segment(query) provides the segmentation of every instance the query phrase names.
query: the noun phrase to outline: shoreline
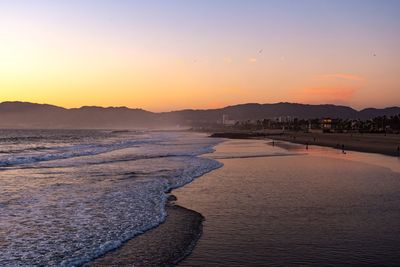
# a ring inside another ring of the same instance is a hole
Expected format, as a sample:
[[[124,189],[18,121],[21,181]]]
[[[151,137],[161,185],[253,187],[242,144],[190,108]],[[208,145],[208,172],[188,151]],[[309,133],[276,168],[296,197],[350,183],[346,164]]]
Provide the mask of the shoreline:
[[[175,196],[175,191],[180,192],[185,186],[171,189],[166,208],[167,216],[161,224],[129,240],[116,249],[107,253],[101,257],[94,260],[83,266],[97,266],[101,267],[110,266],[170,266],[181,265],[185,266],[186,260],[194,252],[198,242],[202,239],[204,217],[201,210],[194,209],[189,205],[187,209],[185,203],[181,203]],[[328,134],[330,143],[326,145],[321,141],[327,141],[319,135],[313,134],[272,134],[232,133],[220,133],[211,137],[234,139],[247,139],[260,140],[269,139],[301,144],[318,145],[326,147],[335,147],[331,145],[333,140],[344,140],[336,138],[332,134]],[[353,151],[369,152],[356,147]],[[316,136],[315,142],[310,142],[314,136]],[[215,152],[202,155],[206,157]],[[213,159],[222,162],[217,157]],[[280,147],[278,141],[275,146]],[[208,176],[208,172],[201,176]],[[386,154],[379,152],[372,152],[375,153]],[[220,146],[223,142],[214,147]],[[351,150],[347,146],[346,149]]]
[[[176,204],[177,199],[173,192],[175,190],[181,188],[199,178],[219,168],[223,167],[218,160],[212,159],[220,164],[216,167],[211,169],[200,175],[195,175],[191,181],[185,183],[175,187],[171,187],[164,192],[167,196],[165,207],[166,216],[162,222],[154,227],[126,241],[116,248],[107,252],[101,256],[90,261],[82,266],[86,266],[102,267],[115,266],[174,266],[178,264],[191,254],[199,239],[201,238],[204,218],[202,214],[184,207]],[[222,141],[217,144],[213,145],[213,151],[206,152],[200,156],[213,153],[216,146],[224,142]]]
[[[172,201],[166,205],[167,216],[164,222],[152,229],[127,241],[118,248],[92,261],[84,266],[98,267],[119,266],[174,266],[187,257],[191,253],[197,242],[200,238],[202,233],[204,217],[199,213],[172,203],[177,199],[172,195]]]
[[[369,134],[348,134],[342,133],[338,134],[332,133],[308,133],[290,132],[277,134],[242,132],[243,133],[231,132],[222,132],[220,133],[214,133],[209,136],[213,138],[242,139],[268,139],[291,142],[292,143],[307,145],[314,145],[334,148],[342,150],[343,147],[345,152],[346,150],[359,152],[376,153],[396,157],[400,157],[400,135],[386,135],[388,136]]]

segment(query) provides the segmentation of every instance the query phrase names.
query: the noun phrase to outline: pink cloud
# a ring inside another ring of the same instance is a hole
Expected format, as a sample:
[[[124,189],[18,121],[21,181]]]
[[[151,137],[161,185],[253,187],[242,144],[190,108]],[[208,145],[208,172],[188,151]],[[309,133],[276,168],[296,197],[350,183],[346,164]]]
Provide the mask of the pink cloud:
[[[336,103],[340,104],[349,103],[360,88],[352,87],[308,87],[299,91],[297,98],[300,102],[315,103]]]

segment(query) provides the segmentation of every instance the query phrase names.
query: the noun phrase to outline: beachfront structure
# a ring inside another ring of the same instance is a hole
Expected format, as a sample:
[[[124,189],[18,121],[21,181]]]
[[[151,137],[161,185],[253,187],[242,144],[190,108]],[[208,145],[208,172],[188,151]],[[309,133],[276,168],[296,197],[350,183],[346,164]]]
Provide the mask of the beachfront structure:
[[[280,117],[275,117],[274,120],[279,123],[289,123],[294,122],[295,118],[296,119],[295,117],[287,116],[278,116]]]
[[[222,123],[223,125],[232,126],[236,124],[236,120],[230,120],[228,115],[224,114],[223,113],[222,119]]]
[[[335,132],[341,130],[339,131],[343,130],[341,128],[343,127],[339,127],[341,129],[338,129],[339,122],[339,120],[335,119],[327,118],[323,118],[321,122],[321,128],[323,132]]]
[[[332,128],[333,124],[332,126],[333,120],[330,118],[325,118],[323,119],[322,120],[321,127],[323,131],[324,132],[328,132],[332,131],[333,127]]]

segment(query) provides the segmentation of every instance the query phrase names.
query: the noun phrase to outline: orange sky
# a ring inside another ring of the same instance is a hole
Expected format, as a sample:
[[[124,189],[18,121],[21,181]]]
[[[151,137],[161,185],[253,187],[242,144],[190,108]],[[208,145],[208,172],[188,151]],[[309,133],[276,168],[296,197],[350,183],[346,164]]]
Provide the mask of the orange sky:
[[[268,4],[258,1],[171,1],[167,7],[163,1],[151,1],[147,4],[121,1],[85,1],[37,1],[34,6],[27,1],[0,4],[0,101],[14,100],[53,104],[68,107],[77,107],[86,105],[138,107],[154,111],[163,111],[187,108],[213,108],[233,104],[251,102],[267,103],[284,101],[310,103],[329,103],[350,105],[356,108],[400,105],[399,85],[400,39],[398,30],[400,17],[398,5],[393,2],[364,1],[365,5],[355,5],[361,1],[338,1],[335,6],[307,1],[300,1],[296,4],[285,1],[272,1]]]

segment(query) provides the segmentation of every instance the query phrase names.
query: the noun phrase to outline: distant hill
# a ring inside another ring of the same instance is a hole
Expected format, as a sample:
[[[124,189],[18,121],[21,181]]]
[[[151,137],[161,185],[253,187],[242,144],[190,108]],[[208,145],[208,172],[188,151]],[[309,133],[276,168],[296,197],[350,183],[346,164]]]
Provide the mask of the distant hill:
[[[198,121],[209,121],[210,119],[221,118],[224,113],[232,119],[239,120],[250,120],[279,117],[280,116],[287,116],[296,117],[302,119],[324,117],[328,116],[338,118],[355,118],[358,116],[358,112],[351,108],[343,106],[327,105],[311,105],[287,103],[265,104],[250,104],[244,104],[225,107],[225,108],[209,110],[185,110],[174,112],[174,113],[187,120]]]
[[[400,108],[398,107],[390,107],[382,109],[370,108],[364,109],[359,112],[361,120],[362,119],[368,119],[380,116],[385,116],[383,115],[390,116],[396,115],[400,114]]]
[[[4,102],[0,104],[0,128],[121,128],[132,127],[136,128],[157,126],[155,120],[156,114],[139,109],[131,109],[124,107],[110,107],[106,108],[100,107],[83,107],[75,109],[67,109],[51,105],[35,104],[23,102]]]
[[[222,114],[228,115],[230,119],[239,120],[252,120],[285,116],[295,117],[300,119],[319,118],[326,117],[350,119],[367,119],[383,115],[392,116],[390,115],[400,114],[400,107],[393,107],[382,109],[369,108],[359,111],[346,106],[330,105],[311,105],[291,103],[261,104],[252,103],[230,106],[218,109],[198,110],[184,110],[160,113],[155,113],[139,109],[132,109],[125,107],[100,107],[86,106],[79,108],[68,109],[51,105],[22,102],[4,102],[0,104],[0,128],[155,128],[171,127],[176,125],[189,126],[204,124],[212,124],[222,120]]]
[[[270,119],[283,116],[284,117],[289,116],[293,118],[306,119],[326,117],[348,119],[369,119],[378,116],[386,115],[389,116],[397,114],[400,114],[400,107],[395,107],[383,109],[366,109],[359,111],[349,107],[329,104],[319,105],[314,105],[291,103],[261,104],[251,103],[225,107],[220,109],[200,110],[184,110],[166,113],[167,117],[174,118],[174,119],[188,124],[196,122],[199,123],[210,123],[222,118],[223,113],[231,119],[238,120],[255,120],[268,118]]]

